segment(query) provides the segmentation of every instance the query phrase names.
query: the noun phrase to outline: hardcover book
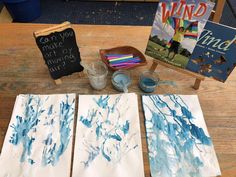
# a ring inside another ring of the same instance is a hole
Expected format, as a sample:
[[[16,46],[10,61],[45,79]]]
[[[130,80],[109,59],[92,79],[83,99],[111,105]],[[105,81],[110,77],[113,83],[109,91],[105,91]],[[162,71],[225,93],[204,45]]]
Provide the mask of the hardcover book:
[[[236,45],[236,29],[231,27],[209,21],[208,21],[203,32],[202,33],[199,39],[187,66],[187,69],[205,76],[210,77],[222,82],[225,82],[228,77],[236,65],[236,59],[235,55]]]
[[[207,0],[188,0],[184,1],[174,0],[160,0],[157,12],[156,13],[152,29],[147,46],[145,54],[157,59],[182,68],[186,68],[187,64],[199,37],[210,15],[215,3]]]

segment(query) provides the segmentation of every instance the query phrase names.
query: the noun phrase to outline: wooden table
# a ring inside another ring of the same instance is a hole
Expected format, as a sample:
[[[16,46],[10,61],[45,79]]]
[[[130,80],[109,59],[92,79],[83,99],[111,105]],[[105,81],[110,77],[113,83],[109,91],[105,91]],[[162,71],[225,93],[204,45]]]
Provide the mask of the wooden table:
[[[59,86],[56,86],[50,77],[39,50],[33,37],[33,32],[51,26],[42,24],[1,24],[0,27],[0,150],[4,139],[10,119],[16,95],[22,93],[39,93],[43,94],[71,92],[81,94],[105,94],[119,93],[112,88],[110,80],[109,80],[107,88],[99,92],[94,90],[89,86],[89,82],[86,77],[80,78],[75,74],[62,79],[63,83]],[[220,83],[210,79],[205,80],[198,91],[191,89],[194,79],[182,74],[160,66],[158,71],[162,80],[172,80],[176,82],[177,88],[170,86],[160,86],[155,93],[161,94],[165,93],[188,94],[198,94],[209,132],[212,138],[221,168],[224,177],[236,176],[236,71],[234,71],[225,84]],[[109,48],[124,45],[130,45],[139,49],[144,53],[151,27],[110,26],[74,25],[73,27],[76,32],[77,37],[77,41],[79,45],[82,59],[85,63],[88,62],[99,60],[98,50],[102,48]],[[144,119],[139,97],[139,104],[144,162],[144,165],[146,177],[150,177],[147,149],[146,138],[144,126]],[[133,81],[129,91],[142,94],[137,85],[140,72],[149,68],[152,60],[148,57],[148,65],[132,70],[131,74]]]

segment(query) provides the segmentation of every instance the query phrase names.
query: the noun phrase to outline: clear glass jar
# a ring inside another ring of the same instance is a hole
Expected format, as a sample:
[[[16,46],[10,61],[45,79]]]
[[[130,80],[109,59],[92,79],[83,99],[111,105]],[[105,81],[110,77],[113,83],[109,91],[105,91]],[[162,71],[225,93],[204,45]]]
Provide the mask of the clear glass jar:
[[[159,78],[158,74],[155,72],[148,71],[144,71],[140,76],[139,81],[139,86],[143,92],[150,93],[154,92],[157,86],[160,79]]]
[[[97,90],[101,90],[105,88],[106,87],[107,79],[108,70],[106,65],[102,62],[100,61],[98,62],[94,62],[88,65],[87,66],[86,70],[89,80],[91,87]]]

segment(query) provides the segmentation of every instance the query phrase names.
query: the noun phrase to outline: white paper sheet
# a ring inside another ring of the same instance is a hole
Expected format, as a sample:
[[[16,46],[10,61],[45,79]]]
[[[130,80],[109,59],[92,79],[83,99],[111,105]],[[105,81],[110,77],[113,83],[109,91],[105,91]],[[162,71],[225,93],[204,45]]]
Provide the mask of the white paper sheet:
[[[77,125],[76,132],[74,156],[73,173],[73,177],[118,177],[144,177],[140,127],[139,120],[137,97],[134,93],[129,94],[111,95],[80,95],[79,98]]]
[[[75,100],[76,98],[75,94],[59,94],[57,95],[21,95],[17,96],[11,119],[7,132],[2,150],[0,162],[0,177],[69,177],[70,175],[73,130]]]
[[[197,96],[195,95],[151,95],[149,96],[142,96],[143,106],[145,114],[145,120],[149,153],[149,158],[152,177],[168,177],[172,176],[179,177],[205,177],[216,176],[221,174],[219,166],[212,142],[208,132]]]

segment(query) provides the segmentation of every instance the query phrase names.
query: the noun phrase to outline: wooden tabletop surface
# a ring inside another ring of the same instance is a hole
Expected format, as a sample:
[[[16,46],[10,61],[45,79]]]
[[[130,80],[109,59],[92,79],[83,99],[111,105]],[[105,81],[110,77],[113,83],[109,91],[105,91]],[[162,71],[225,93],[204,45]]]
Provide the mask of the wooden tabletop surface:
[[[4,137],[7,130],[16,96],[21,93],[35,93],[41,94],[64,93],[93,94],[106,94],[119,93],[112,88],[110,79],[111,73],[109,73],[108,84],[104,90],[100,91],[96,91],[91,88],[87,77],[79,77],[78,73],[62,78],[62,85],[56,86],[50,76],[41,54],[35,43],[33,36],[33,32],[51,26],[43,24],[12,24],[1,24],[0,27],[0,150],[2,147]],[[174,80],[178,87],[167,85],[160,86],[156,91],[157,94],[171,93],[180,94],[198,94],[206,123],[214,144],[222,172],[222,176],[227,177],[236,176],[236,71],[233,72],[225,84],[206,78],[198,91],[191,88],[194,82],[193,78],[158,65],[158,70],[161,80]],[[73,27],[76,33],[77,40],[80,50],[82,59],[85,63],[100,60],[98,50],[102,48],[110,48],[125,45],[130,45],[135,47],[144,52],[151,27],[111,26],[75,25]],[[142,139],[145,176],[149,177],[150,173],[148,159],[146,139],[144,124],[144,118],[139,98],[139,105]],[[147,57],[149,66],[145,66],[131,70],[132,84],[128,91],[142,94],[137,85],[140,72],[149,68],[151,64],[151,58]]]

